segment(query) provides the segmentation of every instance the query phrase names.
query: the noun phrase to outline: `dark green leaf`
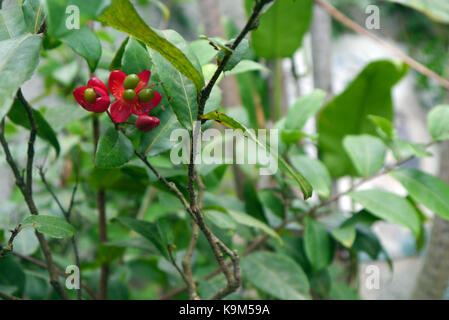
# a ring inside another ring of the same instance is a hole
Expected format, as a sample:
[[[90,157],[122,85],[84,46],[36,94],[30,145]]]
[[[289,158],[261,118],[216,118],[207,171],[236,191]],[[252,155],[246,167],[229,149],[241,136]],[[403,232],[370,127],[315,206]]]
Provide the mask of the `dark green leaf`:
[[[343,140],[346,135],[357,135],[364,134],[377,135],[376,125],[367,116],[371,115],[380,116],[392,122],[393,116],[393,106],[391,94],[392,87],[405,75],[408,67],[404,64],[397,64],[390,61],[376,61],[368,65],[346,89],[343,93],[336,97],[327,104],[318,116],[319,150],[320,156],[334,178],[349,174],[355,174],[353,166],[343,147]]]
[[[312,269],[316,272],[323,270],[325,268],[332,262],[334,249],[334,245],[332,240],[329,234],[326,229],[321,223],[310,218],[306,216],[305,221],[304,244],[307,257],[310,262]]]
[[[58,155],[60,151],[60,146],[56,134],[52,128],[39,111],[33,109],[33,116],[38,128],[37,135],[48,142],[54,147],[57,154]],[[29,130],[31,129],[31,126],[25,108],[21,102],[17,98],[7,115],[10,120],[16,124],[21,126]]]
[[[35,215],[27,217],[22,221],[22,227],[31,226],[36,229],[36,230],[53,238],[72,238],[75,233],[74,227],[70,224],[63,218],[51,216],[41,215]]]
[[[241,264],[244,278],[261,290],[276,298],[290,300],[300,300],[309,299],[309,285],[306,274],[297,263],[289,257],[283,254],[266,252],[256,252],[242,259]]]
[[[114,28],[127,33],[132,36],[144,42],[152,49],[156,51],[167,60],[182,74],[194,83],[198,92],[204,87],[204,80],[201,73],[183,52],[174,45],[168,41],[160,34],[145,24],[143,20],[138,14],[131,2],[128,0],[112,0],[112,5],[104,11],[100,18],[101,21],[108,24]]]
[[[26,280],[25,274],[21,266],[14,257],[10,256],[4,258],[0,258],[0,286],[6,286],[17,287],[11,294],[16,294],[20,296],[23,292],[25,288],[25,284]],[[17,293],[15,292],[17,289]]]
[[[100,168],[108,168],[119,167],[127,163],[133,156],[134,152],[134,148],[130,140],[120,131],[118,131],[114,128],[110,127],[101,135],[96,156],[96,166]]]

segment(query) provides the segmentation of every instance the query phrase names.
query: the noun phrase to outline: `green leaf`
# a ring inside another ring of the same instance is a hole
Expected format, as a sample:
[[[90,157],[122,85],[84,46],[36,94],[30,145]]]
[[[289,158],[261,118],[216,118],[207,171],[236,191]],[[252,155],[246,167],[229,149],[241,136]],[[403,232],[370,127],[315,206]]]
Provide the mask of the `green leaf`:
[[[239,224],[247,226],[262,231],[268,235],[276,239],[281,243],[283,242],[277,233],[277,232],[266,224],[247,214],[232,210],[227,210],[227,211],[232,218]]]
[[[198,92],[204,87],[204,80],[201,73],[183,52],[163,37],[162,35],[146,25],[142,18],[138,15],[137,11],[129,0],[112,0],[112,5],[105,10],[99,19],[103,22],[114,28],[127,33],[135,38],[140,40],[147,44],[152,49],[156,51],[167,60],[182,74],[193,82]]]
[[[13,256],[8,256],[4,258],[0,258],[0,286],[11,287],[16,287],[11,294],[16,294],[17,290],[17,295],[21,296],[25,288],[26,281],[26,277],[24,272],[20,264],[16,260]]]
[[[376,137],[368,135],[363,135],[355,136],[349,135],[344,138],[343,145],[346,151],[360,176],[367,177],[377,173],[384,165],[387,149],[382,140]]]
[[[44,140],[48,142],[53,146],[58,156],[60,151],[60,146],[55,132],[38,110],[32,109],[33,115],[38,128],[37,131],[37,135]],[[25,108],[21,102],[17,98],[7,115],[10,120],[16,124],[21,126],[29,130],[31,129],[31,127]]]
[[[344,246],[348,248],[351,248],[356,238],[356,231],[354,227],[352,226],[348,226],[346,227],[342,227],[335,229],[331,230],[331,235],[339,242]]]
[[[25,23],[24,15],[20,6],[15,6],[17,7],[5,8],[0,10],[0,41],[6,40],[18,37],[24,35],[27,31],[27,27]]]
[[[319,160],[303,155],[298,155],[290,157],[291,165],[309,181],[313,188],[320,196],[324,198],[329,198],[332,186],[332,181],[329,173],[326,167]]]
[[[256,287],[274,297],[287,300],[302,300],[309,299],[309,283],[306,275],[299,265],[288,256],[280,253],[260,252],[256,252],[242,259],[241,264],[244,278]]]
[[[127,217],[118,217],[117,220],[125,226],[139,234],[151,242],[159,251],[164,257],[169,258],[168,249],[168,245],[166,237],[157,223],[151,223]]]
[[[133,38],[129,38],[129,41],[127,41],[125,49],[123,53],[121,70],[127,74],[137,74],[145,70],[151,70],[152,66],[153,65],[148,51],[146,45],[137,40]]]
[[[377,116],[371,115],[367,116],[377,127],[383,134],[386,137],[391,139],[395,137],[396,133],[392,122],[389,120],[385,118]]]
[[[55,38],[59,38],[63,37],[74,29],[68,29],[75,27],[74,21],[78,18],[80,19],[80,25],[86,24],[88,21],[92,20],[101,14],[110,4],[112,0],[97,0],[93,1],[89,0],[41,0],[44,1],[47,14],[48,33]],[[79,10],[69,10],[77,8]]]
[[[313,0],[303,0],[299,1],[287,0],[275,1],[266,13],[261,16],[259,26],[256,30],[252,32],[252,43],[257,55],[266,59],[272,59],[282,57],[291,57],[295,52],[302,45],[303,37],[308,31],[312,15]],[[249,14],[255,2],[252,0],[246,0],[246,9]]]
[[[234,52],[231,53],[231,56],[224,69],[224,71],[230,71],[234,69],[242,60],[248,52],[249,50],[249,44],[248,40],[244,39],[237,47]],[[224,56],[224,53],[222,49],[218,55],[218,60],[222,60]],[[228,44],[232,43],[234,41],[230,41]]]
[[[250,60],[242,60],[230,71],[227,72],[226,75],[235,75],[244,73],[252,71],[263,71],[268,73],[269,69],[260,63]]]
[[[24,0],[23,2],[22,9],[24,16],[26,22],[28,27],[28,31],[35,34],[39,31],[44,21],[45,17],[45,13],[44,6],[41,0]]]
[[[319,114],[317,126],[319,137],[318,143],[320,157],[333,177],[340,177],[349,174],[355,174],[353,166],[343,147],[343,140],[346,135],[357,135],[364,134],[377,135],[376,125],[367,117],[371,115],[380,116],[392,122],[393,117],[393,104],[391,94],[392,87],[405,75],[408,67],[404,64],[383,60],[370,63],[342,93],[329,102]]]
[[[253,132],[249,131],[246,127],[230,117],[225,114],[215,111],[213,111],[203,116],[202,119],[207,120],[212,120],[217,122],[221,124],[234,130],[242,130],[243,134],[248,138],[254,142],[260,147],[267,151],[275,160],[279,162],[280,169],[288,174],[297,182],[301,189],[303,193],[305,199],[311,198],[313,189],[309,182],[296,170],[287,163],[284,159],[273,152],[269,146],[265,145],[257,139]]]
[[[120,131],[118,131],[114,128],[110,127],[101,135],[96,156],[96,166],[100,168],[109,168],[118,167],[123,165],[127,163],[133,156],[134,152],[134,148],[130,140]]]
[[[395,194],[382,190],[373,189],[375,190],[368,190],[352,192],[349,195],[352,199],[360,204],[368,210],[374,215],[384,220],[410,229],[414,234],[416,238],[418,238],[421,230],[420,226],[421,222],[418,213],[407,200]]]
[[[445,0],[431,0],[433,1],[425,0],[383,0],[386,1],[396,3],[406,6],[410,7],[425,14],[430,18],[438,22],[442,23],[449,24],[449,3]]]
[[[139,147],[140,152],[148,156],[155,156],[165,152],[169,150],[174,146],[176,142],[171,141],[170,138],[172,131],[181,127],[175,115],[170,108],[162,111],[160,116],[158,116],[161,122],[160,126],[149,132],[142,134]]]
[[[417,202],[422,204],[439,216],[445,219],[449,220],[449,185],[440,179],[416,169],[399,169],[390,173],[392,177],[399,181],[407,190],[412,198]]]
[[[434,108],[429,112],[427,120],[429,130],[431,135],[434,140],[439,141],[443,141],[449,139],[449,105],[439,105]]]
[[[63,218],[45,215],[32,215],[34,216],[29,216],[23,220],[22,225],[24,227],[31,226],[40,232],[53,238],[71,238],[75,235],[75,231],[74,227],[70,224]]]
[[[31,77],[38,64],[42,38],[38,36],[29,34],[13,39],[0,41],[0,55],[2,59],[0,62],[0,118],[3,118],[8,112],[14,100],[17,91],[21,85]]]
[[[61,41],[67,44],[75,52],[84,58],[88,64],[91,72],[94,72],[100,60],[102,53],[101,43],[100,42],[96,35],[88,26],[84,25],[80,29],[76,30],[72,30],[63,37],[62,36]]]
[[[334,249],[334,245],[332,240],[329,234],[326,229],[321,223],[310,218],[306,216],[305,220],[304,242],[305,250],[308,260],[309,260],[313,270],[316,272],[323,270],[325,268],[332,262]]]
[[[311,93],[302,97],[296,101],[294,105],[290,107],[286,116],[284,128],[288,130],[299,130],[303,128],[303,127],[309,119],[311,117],[317,113],[322,106],[327,93],[321,90],[320,90],[316,90]]]
[[[127,37],[122,43],[111,62],[109,69],[110,71],[119,70],[122,68],[122,61],[124,52],[126,48],[127,44],[130,39],[130,37]]]
[[[244,194],[243,194],[245,202],[245,210],[248,214],[257,219],[261,221],[268,222],[266,221],[265,212],[263,206],[258,196],[257,190],[249,179],[245,181],[243,190]]]
[[[197,92],[194,84],[179,71],[171,65],[167,59],[154,50],[151,55],[153,59],[154,67],[157,73],[167,97],[170,97],[169,102],[180,123],[187,129],[192,130],[194,122],[197,120],[198,109]],[[199,68],[199,63],[188,45],[179,34],[172,30],[166,30],[162,34],[175,45],[191,59]]]

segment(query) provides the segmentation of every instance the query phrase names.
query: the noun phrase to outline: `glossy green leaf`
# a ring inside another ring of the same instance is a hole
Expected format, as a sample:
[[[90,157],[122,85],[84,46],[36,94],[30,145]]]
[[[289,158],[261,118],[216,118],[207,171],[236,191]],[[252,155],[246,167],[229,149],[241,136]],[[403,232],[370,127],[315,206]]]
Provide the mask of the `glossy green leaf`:
[[[449,220],[449,185],[442,180],[436,177],[415,169],[399,169],[389,173],[406,188],[412,198],[417,202],[422,204],[439,216],[445,219]]]
[[[154,63],[154,68],[157,72],[159,79],[163,82],[162,86],[167,97],[170,97],[169,102],[180,123],[187,129],[192,130],[194,122],[197,120],[198,108],[197,93],[197,89],[194,84],[172,65],[170,63],[164,56],[154,50],[151,55]],[[179,34],[171,30],[165,30],[162,34],[183,52],[199,67],[199,63],[188,45]]]
[[[53,146],[58,156],[60,150],[60,146],[55,132],[46,120],[41,114],[38,110],[33,109],[33,116],[38,128],[37,131],[37,135],[41,138],[49,143]],[[7,115],[10,120],[16,124],[21,126],[29,130],[31,127],[25,108],[21,102],[17,98]]]
[[[161,122],[160,126],[149,132],[142,134],[140,141],[139,150],[143,153],[148,156],[155,156],[160,154],[169,150],[173,147],[176,142],[171,141],[170,138],[173,130],[181,128],[174,113],[169,109],[164,110],[166,111],[162,111],[160,116],[158,116]]]
[[[405,75],[407,68],[405,64],[383,60],[370,63],[342,93],[329,102],[319,114],[317,126],[319,137],[318,143],[320,157],[333,177],[340,177],[349,174],[355,174],[355,170],[349,157],[343,147],[343,140],[346,135],[357,135],[364,134],[377,135],[376,125],[367,117],[371,115],[380,116],[392,122],[393,116],[393,104],[391,94],[392,87]]]
[[[38,64],[42,38],[38,36],[29,34],[12,39],[0,41],[0,55],[2,58],[0,62],[0,118],[3,118],[8,112],[13,103],[17,91],[21,85],[31,77]]]
[[[25,23],[24,15],[20,6],[5,8],[0,10],[0,41],[11,39],[16,37],[23,36],[27,31],[27,27]]]
[[[295,52],[302,45],[303,37],[308,30],[312,15],[313,0],[307,0],[295,1],[291,0],[283,0],[274,2],[267,12],[261,16],[258,28],[252,32],[252,43],[257,55],[263,58],[272,59],[282,57],[291,57]],[[254,4],[254,0],[246,0],[246,9],[249,14]]]
[[[26,22],[28,27],[28,31],[35,34],[39,31],[44,21],[45,17],[45,12],[43,2],[40,0],[24,0],[23,2],[22,9],[24,16]]]
[[[203,116],[203,120],[212,120],[217,122],[221,124],[234,130],[241,130],[246,137],[253,141],[257,143],[257,145],[265,150],[270,153],[273,158],[278,161],[280,169],[288,174],[297,182],[301,189],[303,193],[305,200],[311,197],[313,189],[309,182],[296,170],[291,166],[281,157],[280,157],[271,150],[270,147],[264,144],[257,139],[253,132],[249,131],[246,127],[230,117],[225,114],[215,111],[213,111]]]
[[[438,22],[442,23],[449,24],[449,3],[445,0],[431,0],[433,1],[425,0],[383,0],[396,3],[406,6],[410,7],[423,13],[432,19]]]
[[[23,292],[25,288],[26,280],[25,274],[20,264],[15,260],[18,259],[12,256],[9,256],[4,258],[0,258],[0,286],[11,287],[15,287],[10,294],[16,294],[20,296]]]
[[[99,40],[93,31],[86,25],[77,30],[72,30],[63,37],[62,36],[61,41],[67,44],[75,52],[84,58],[88,64],[91,71],[93,72],[96,68],[101,57],[102,51],[101,44]]]
[[[74,227],[70,224],[63,218],[45,215],[33,215],[29,216],[23,220],[22,225],[24,227],[30,226],[34,228],[38,231],[53,238],[71,238],[75,235],[75,231]]]
[[[303,155],[298,155],[290,157],[291,165],[309,181],[313,188],[318,194],[320,196],[324,198],[329,198],[332,186],[332,181],[329,173],[326,167],[319,160]]]
[[[243,59],[247,54],[249,50],[249,44],[248,40],[244,39],[231,54],[231,56],[224,69],[224,71],[230,71],[234,69]],[[224,53],[222,49],[218,55],[218,60],[222,60],[224,56]],[[228,43],[232,43],[232,40],[231,42]]]
[[[352,192],[349,195],[352,199],[360,204],[374,215],[384,220],[410,229],[414,234],[416,238],[418,238],[421,230],[420,226],[421,222],[418,213],[406,199],[387,191],[374,189],[375,190],[368,190]]]
[[[133,38],[130,38],[126,45],[123,53],[121,70],[127,74],[137,74],[145,70],[151,70],[153,65],[148,51],[146,45],[137,40]]]
[[[159,251],[164,257],[169,258],[168,251],[168,243],[166,237],[157,223],[152,223],[127,217],[118,217],[117,220],[125,226],[139,234],[151,242]]]
[[[258,193],[252,182],[249,179],[244,182],[243,194],[245,203],[245,210],[248,214],[257,219],[261,221],[267,222],[266,220],[264,208],[258,196]]]
[[[109,168],[118,167],[123,165],[127,163],[133,156],[134,152],[134,148],[130,140],[120,131],[118,131],[114,128],[110,127],[101,135],[99,142],[98,149],[96,155],[96,166],[100,168]]]
[[[356,238],[356,231],[354,227],[352,226],[348,226],[346,227],[342,227],[335,229],[331,230],[331,235],[339,242],[344,246],[348,248],[351,248]]]
[[[368,135],[361,135],[357,136],[347,135],[343,141],[343,145],[359,175],[363,177],[368,177],[378,172],[384,165],[387,149],[382,140],[376,137]]]
[[[165,39],[162,33],[157,32],[148,26],[138,14],[131,2],[128,0],[112,0],[112,5],[105,10],[99,19],[103,22],[114,28],[127,33],[135,38],[140,40],[147,44],[149,47],[157,52],[173,65],[177,70],[194,84],[198,93],[204,85],[204,80],[200,71],[194,65],[188,57],[174,44]]]
[[[111,62],[109,69],[111,71],[117,70],[121,70],[122,66],[123,55],[127,45],[130,39],[130,37],[127,37],[122,43]]]
[[[232,210],[227,210],[227,211],[232,218],[239,224],[247,226],[259,230],[276,239],[280,242],[283,242],[277,233],[277,232],[266,224],[259,220],[251,216],[244,213]]]
[[[323,90],[316,90],[311,93],[302,97],[295,102],[290,108],[285,118],[284,128],[288,130],[299,130],[303,128],[303,127],[309,119],[318,112],[323,105],[326,94]]]
[[[325,268],[332,262],[334,249],[334,245],[332,240],[328,232],[324,226],[319,222],[308,217],[306,217],[305,220],[304,243],[306,255],[311,265],[313,270],[316,272],[323,270]]]
[[[300,266],[288,256],[280,253],[260,252],[256,252],[242,259],[241,264],[244,279],[248,281],[259,289],[276,298],[288,300],[300,300],[309,299],[309,283],[306,275]]]
[[[59,38],[63,37],[78,27],[84,25],[89,21],[94,19],[98,16],[111,4],[111,0],[94,0],[96,1],[88,0],[42,0],[45,4],[45,9],[47,13],[47,29],[49,34],[55,38]],[[78,26],[77,21],[81,24]]]
[[[434,108],[429,112],[427,120],[429,130],[431,135],[434,140],[439,141],[443,141],[449,139],[449,105],[439,105]]]

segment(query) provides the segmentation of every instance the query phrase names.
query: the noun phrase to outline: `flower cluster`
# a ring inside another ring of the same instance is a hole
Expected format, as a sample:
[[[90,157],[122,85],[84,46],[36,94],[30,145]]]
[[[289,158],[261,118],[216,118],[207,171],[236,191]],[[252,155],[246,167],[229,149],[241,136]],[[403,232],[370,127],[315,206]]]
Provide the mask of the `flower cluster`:
[[[138,116],[135,124],[138,129],[145,132],[149,131],[156,127],[160,124],[160,120],[154,116],[149,116],[149,112],[155,108],[160,104],[162,97],[160,93],[152,89],[148,84],[150,80],[151,74],[150,70],[145,70],[140,73],[127,75],[121,71],[113,71],[110,75],[107,88],[102,81],[97,78],[90,79],[87,85],[79,88],[75,89],[73,93],[76,100],[83,108],[90,112],[101,113],[106,112],[110,107],[110,115],[113,121],[117,124],[125,122],[133,114]],[[116,100],[111,104],[109,91]]]

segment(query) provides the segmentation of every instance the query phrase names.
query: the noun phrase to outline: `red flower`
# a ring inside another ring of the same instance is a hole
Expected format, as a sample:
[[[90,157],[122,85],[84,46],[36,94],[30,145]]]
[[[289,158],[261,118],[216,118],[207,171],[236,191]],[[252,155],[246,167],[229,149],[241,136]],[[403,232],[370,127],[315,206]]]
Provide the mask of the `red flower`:
[[[131,75],[127,76],[123,71],[113,71],[110,75],[108,86],[113,95],[117,100],[111,105],[111,117],[115,123],[120,123],[124,122],[133,114],[140,116],[141,115],[147,115],[150,111],[158,106],[162,99],[161,94],[148,88],[147,87],[150,79],[151,73],[149,70],[145,70],[137,75]],[[126,89],[124,83],[126,78],[127,80]]]
[[[73,93],[76,100],[82,107],[88,111],[98,113],[103,113],[109,108],[110,104],[109,92],[106,86],[100,79],[96,78],[91,78],[88,83],[88,87],[82,87],[75,89]]]

